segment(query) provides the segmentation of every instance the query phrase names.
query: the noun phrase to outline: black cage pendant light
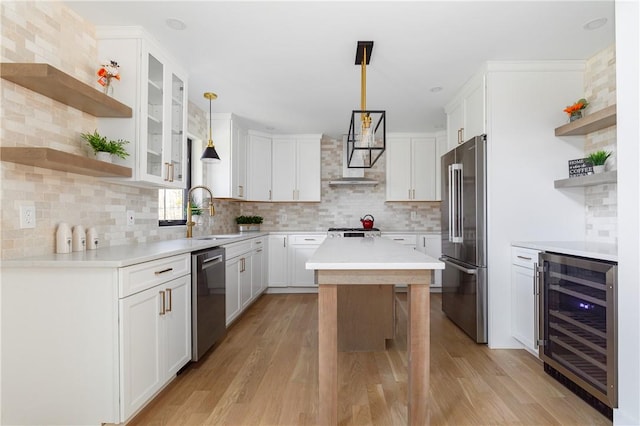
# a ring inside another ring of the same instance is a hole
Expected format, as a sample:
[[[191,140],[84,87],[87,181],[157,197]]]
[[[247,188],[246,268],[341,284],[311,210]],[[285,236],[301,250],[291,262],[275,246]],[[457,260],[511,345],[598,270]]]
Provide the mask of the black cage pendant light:
[[[217,94],[210,92],[205,92],[204,97],[209,100],[209,137],[208,144],[203,153],[201,157],[201,160],[206,163],[216,163],[220,161],[220,158],[218,154],[215,149],[212,138],[212,120],[211,105],[211,101],[217,99]]]
[[[366,67],[369,63],[373,46],[373,41],[358,41],[356,53],[355,64],[361,66],[361,109],[352,111],[351,119],[347,141],[347,154],[348,168],[371,168],[376,162],[385,150],[386,138],[385,124],[386,118],[385,111],[377,110],[367,110],[366,105]]]

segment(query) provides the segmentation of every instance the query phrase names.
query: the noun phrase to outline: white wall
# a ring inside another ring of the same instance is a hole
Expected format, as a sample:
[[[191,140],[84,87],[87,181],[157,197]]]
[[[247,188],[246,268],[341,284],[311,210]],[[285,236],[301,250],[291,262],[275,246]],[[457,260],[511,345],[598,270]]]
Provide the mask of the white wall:
[[[619,226],[618,249],[619,262],[618,311],[618,370],[619,408],[614,411],[614,425],[640,425],[640,287],[639,283],[640,271],[640,196],[639,192],[640,184],[640,151],[638,144],[640,137],[639,109],[640,89],[640,68],[638,60],[640,52],[640,9],[637,0],[616,0],[617,96],[618,190],[618,222]]]
[[[555,137],[554,128],[566,123],[566,117],[561,109],[572,99],[578,99],[582,96],[584,65],[582,61],[561,62],[512,63],[504,62],[488,62],[487,89],[488,233],[488,343],[490,348],[514,348],[521,347],[511,336],[511,275],[510,248],[513,241],[547,241],[584,239],[585,218],[584,211],[584,191],[557,191],[552,181],[567,177],[568,160],[582,157],[584,140],[580,138],[566,140]]]

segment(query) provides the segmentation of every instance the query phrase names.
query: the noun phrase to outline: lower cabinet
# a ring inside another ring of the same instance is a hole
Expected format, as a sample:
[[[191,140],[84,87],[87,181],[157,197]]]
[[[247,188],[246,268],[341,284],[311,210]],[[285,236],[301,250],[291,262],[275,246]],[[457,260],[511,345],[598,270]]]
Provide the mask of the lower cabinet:
[[[418,235],[416,249],[417,250],[426,254],[431,257],[438,259],[442,256],[442,247],[441,234],[422,234]],[[437,291],[441,291],[442,287],[442,270],[434,270],[433,280],[431,285],[431,289]]]
[[[288,287],[288,236],[281,234],[271,234],[268,238],[268,287]]]
[[[120,300],[119,307],[121,315],[120,326],[121,370],[121,395],[123,418],[127,419],[146,404],[163,385],[173,377],[191,358],[191,299],[190,295],[191,285],[190,274],[159,285]]]
[[[266,237],[261,237],[223,246],[226,250],[226,325],[231,324],[266,288],[266,244]]]
[[[516,339],[531,353],[538,356],[537,336],[538,324],[537,318],[538,306],[538,288],[536,268],[537,268],[539,251],[517,247],[512,247],[511,287],[511,326],[512,336]]]
[[[292,287],[317,287],[315,280],[315,274],[314,270],[306,270],[306,263],[311,257],[322,243],[327,235],[291,235],[289,249],[289,281],[288,285]]]

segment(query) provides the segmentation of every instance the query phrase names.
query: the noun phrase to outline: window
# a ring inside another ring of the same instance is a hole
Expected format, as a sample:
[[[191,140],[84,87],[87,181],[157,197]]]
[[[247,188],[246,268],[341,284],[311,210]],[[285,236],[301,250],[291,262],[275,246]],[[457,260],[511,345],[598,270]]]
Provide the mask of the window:
[[[188,190],[191,186],[191,161],[192,141],[189,137],[187,141],[186,167],[187,171],[186,182],[186,189],[158,189],[158,204],[159,226],[173,226],[186,224],[186,210],[187,206],[186,201]]]

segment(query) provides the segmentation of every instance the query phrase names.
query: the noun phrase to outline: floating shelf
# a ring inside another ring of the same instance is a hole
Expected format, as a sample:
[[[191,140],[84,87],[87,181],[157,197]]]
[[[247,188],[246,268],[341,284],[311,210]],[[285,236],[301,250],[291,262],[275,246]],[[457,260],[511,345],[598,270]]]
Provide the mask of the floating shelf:
[[[582,187],[600,185],[600,184],[617,183],[617,170],[607,172],[577,177],[558,180],[554,180],[554,186],[556,189],[563,188]]]
[[[90,158],[61,151],[49,148],[25,147],[0,147],[0,160],[32,166],[84,175],[98,177],[132,177],[132,169],[130,168],[97,160]]]
[[[555,131],[555,136],[566,136],[583,135],[615,125],[617,120],[616,111],[616,105],[612,105],[588,115],[587,115],[582,118],[556,128]]]
[[[0,77],[67,105],[97,117],[128,118],[132,117],[132,109],[128,106],[48,64],[40,63],[0,63]]]

